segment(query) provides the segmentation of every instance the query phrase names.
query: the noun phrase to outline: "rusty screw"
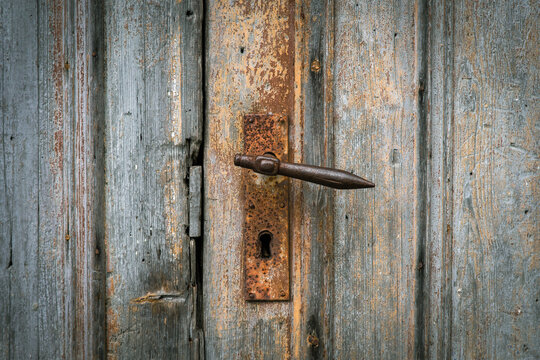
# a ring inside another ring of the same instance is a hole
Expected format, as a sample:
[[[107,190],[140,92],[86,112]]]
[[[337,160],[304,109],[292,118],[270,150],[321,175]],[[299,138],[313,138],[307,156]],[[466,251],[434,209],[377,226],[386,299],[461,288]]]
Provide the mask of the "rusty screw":
[[[255,297],[255,294],[253,293],[249,293],[249,297],[252,299],[256,298]]]
[[[282,290],[280,293],[281,298],[282,297],[285,297],[286,295],[285,291]]]

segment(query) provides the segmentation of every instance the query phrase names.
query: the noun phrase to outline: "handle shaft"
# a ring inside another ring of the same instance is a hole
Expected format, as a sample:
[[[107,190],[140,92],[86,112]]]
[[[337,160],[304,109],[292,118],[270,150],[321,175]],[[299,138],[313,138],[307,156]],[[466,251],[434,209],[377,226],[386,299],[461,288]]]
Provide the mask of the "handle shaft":
[[[267,175],[282,175],[338,189],[347,189],[370,188],[376,186],[371,182],[349,172],[341,170],[310,165],[283,162],[271,155],[263,155],[255,156],[235,154],[234,164],[241,167],[251,169],[256,172]]]

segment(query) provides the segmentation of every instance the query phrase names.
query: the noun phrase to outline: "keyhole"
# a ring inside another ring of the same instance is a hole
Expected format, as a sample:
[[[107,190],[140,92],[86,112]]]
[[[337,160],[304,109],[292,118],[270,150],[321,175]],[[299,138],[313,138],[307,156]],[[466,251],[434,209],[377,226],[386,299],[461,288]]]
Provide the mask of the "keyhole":
[[[259,234],[258,238],[260,243],[261,254],[261,258],[270,258],[271,256],[270,243],[273,237],[272,233],[268,231],[263,231]]]

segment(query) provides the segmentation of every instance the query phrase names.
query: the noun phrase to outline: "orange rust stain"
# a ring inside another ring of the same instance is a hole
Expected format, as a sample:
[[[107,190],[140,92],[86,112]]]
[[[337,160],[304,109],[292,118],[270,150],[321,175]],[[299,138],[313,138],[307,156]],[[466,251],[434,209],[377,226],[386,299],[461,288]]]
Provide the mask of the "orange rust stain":
[[[311,64],[311,71],[317,73],[319,72],[321,68],[321,64],[320,64],[319,60],[315,59]]]
[[[54,152],[55,156],[51,162],[51,170],[54,174],[61,173],[63,168],[63,134],[62,130],[58,130],[54,132]]]
[[[107,297],[111,299],[115,292],[115,287],[114,276],[110,276],[109,281],[109,283],[107,287]]]
[[[113,272],[114,268],[113,262],[114,256],[114,251],[109,245],[109,229],[108,222],[105,222],[104,229],[104,242],[106,261],[106,272],[109,273]]]
[[[64,63],[63,40],[63,8],[61,0],[53,3],[52,8],[52,15],[49,21],[49,28],[53,36],[53,44],[51,51],[53,60],[52,71],[51,75],[54,89],[54,98],[55,104],[53,112],[53,120],[54,126],[58,129],[54,133],[54,143],[53,147],[54,153],[54,157],[51,161],[51,170],[53,174],[58,174],[62,172],[63,162],[63,132],[62,134],[63,122],[64,91],[63,87],[64,81]]]
[[[63,35],[64,29],[63,18],[63,1],[54,1],[51,8],[52,13],[49,19],[49,28],[53,36],[53,42],[51,50],[52,54],[53,62],[52,77],[54,89],[54,97],[56,105],[54,112],[54,125],[61,127],[63,124],[63,109],[64,97],[63,90],[64,66]]]
[[[294,115],[293,68],[294,56],[294,3],[290,1],[254,2],[245,1],[241,2],[215,1],[208,9],[209,43],[220,45],[211,47],[207,74],[209,81],[207,90],[208,98],[208,139],[205,158],[207,169],[207,215],[214,223],[208,233],[208,248],[212,248],[212,255],[215,260],[206,286],[213,291],[207,300],[209,317],[213,323],[213,331],[216,336],[241,336],[243,330],[238,328],[238,322],[273,321],[280,316],[290,318],[289,303],[262,304],[256,307],[247,305],[242,295],[241,279],[242,269],[241,259],[242,249],[241,245],[242,205],[239,200],[241,171],[236,171],[232,163],[233,155],[243,149],[243,115],[249,113],[285,113],[291,119]],[[286,324],[277,332],[276,344],[283,353],[283,358],[290,358],[290,329]],[[239,256],[221,256],[232,253]],[[257,353],[261,349],[253,349],[252,353]]]
[[[107,355],[108,359],[118,359],[116,354],[119,346],[119,343],[116,338],[119,331],[118,315],[113,309],[109,307],[107,311]]]
[[[310,264],[308,260],[310,256],[309,240],[304,230],[310,228],[309,219],[306,223],[304,214],[305,210],[301,204],[304,204],[301,186],[295,182],[291,182],[290,192],[291,228],[292,285],[291,342],[292,358],[300,358],[304,351],[305,337],[303,330],[305,323],[305,302]],[[302,1],[297,1],[295,13],[294,70],[293,88],[294,92],[294,114],[290,126],[290,142],[289,142],[291,161],[303,163],[304,94],[305,84],[309,76],[308,41],[310,34],[306,19],[305,12],[310,6]]]

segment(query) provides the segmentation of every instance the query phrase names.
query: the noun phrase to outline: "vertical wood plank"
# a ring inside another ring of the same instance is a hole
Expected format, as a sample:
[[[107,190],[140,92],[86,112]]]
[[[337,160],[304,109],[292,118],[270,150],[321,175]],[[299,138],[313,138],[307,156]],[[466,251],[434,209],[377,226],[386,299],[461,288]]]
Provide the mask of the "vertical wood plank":
[[[106,162],[106,190],[107,306],[107,349],[109,358],[188,358],[192,352],[191,316],[194,312],[192,284],[190,280],[190,258],[188,190],[188,168],[192,161],[190,154],[196,155],[196,144],[201,142],[200,116],[202,109],[200,102],[201,83],[200,50],[200,26],[202,7],[198,1],[180,3],[175,1],[152,3],[131,1],[123,2],[106,3],[107,65]]]
[[[101,92],[90,92],[89,86],[98,82],[84,80],[90,76],[100,79],[99,68],[94,67],[90,49],[96,44],[94,29],[99,28],[100,18],[92,18],[96,9],[85,2],[79,2],[76,12],[74,2],[44,1],[32,2],[2,2],[2,148],[3,153],[2,180],[2,248],[6,256],[2,258],[2,288],[7,289],[7,295],[2,302],[2,358],[73,358],[76,343],[84,343],[78,356],[92,358],[92,351],[105,341],[98,336],[103,315],[89,298],[101,296],[95,274],[101,270],[94,263],[75,260],[78,253],[94,257],[94,230],[97,226],[94,220],[94,126],[100,125],[94,103]],[[84,323],[84,330],[76,331],[80,322]],[[88,23],[96,19],[96,25]],[[80,291],[84,296],[75,295]]]
[[[2,236],[2,281],[1,288],[7,290],[7,295],[2,297],[2,312],[1,316],[3,332],[2,355],[6,358],[37,358],[39,354],[38,272],[39,266],[38,254],[39,220],[38,190],[39,186],[39,143],[38,82],[38,11],[36,2],[20,1],[16,2],[2,2],[2,105],[0,109],[2,113],[2,147],[3,155],[2,184],[3,197]]]
[[[304,182],[291,181],[291,224],[293,277],[292,284],[293,291],[292,314],[292,357],[296,359],[332,358],[334,341],[333,320],[334,285],[333,281],[334,255],[333,209],[334,191],[329,188]],[[297,2],[296,12],[295,75],[295,117],[291,128],[292,146],[294,151],[290,152],[294,162],[334,168],[333,107],[333,91],[332,87],[334,56],[334,4],[330,1]]]
[[[424,127],[419,111],[420,77],[419,50],[423,41],[419,28],[420,5],[410,1],[379,2],[365,1],[339,1],[336,5],[335,64],[334,72],[335,126],[335,166],[356,173],[373,181],[377,185],[373,190],[342,191],[335,194],[334,236],[335,248],[335,331],[334,358],[411,358],[415,356],[418,324],[415,313],[418,303],[418,272],[423,272],[422,263],[416,261],[424,236],[420,223],[424,215],[423,190],[419,181],[423,167]]]
[[[83,1],[74,2],[23,1],[1,3],[2,61],[1,74],[2,98],[2,186],[1,239],[3,252],[1,286],[9,290],[1,303],[2,349],[2,357],[9,358],[100,358],[105,356],[105,253],[105,230],[117,224],[105,224],[106,208],[105,184],[109,181],[105,171],[105,152],[116,153],[105,148],[104,131],[113,128],[104,119],[105,109],[117,106],[109,101],[123,98],[111,96],[106,107],[101,96],[106,92],[103,80],[105,49],[103,38],[104,7],[100,4]],[[140,70],[144,84],[140,93],[140,120],[137,138],[142,143],[142,130],[148,128],[149,137],[139,150],[140,158],[134,162],[146,167],[140,174],[152,173],[149,182],[142,175],[138,185],[140,203],[155,211],[139,223],[157,231],[156,236],[165,240],[169,263],[158,271],[170,275],[186,294],[197,287],[190,283],[189,249],[187,238],[187,166],[197,159],[202,130],[201,67],[200,59],[202,6],[200,2],[184,2],[181,6],[172,3],[165,6],[149,6],[143,14],[140,37],[143,63],[135,64],[131,70]],[[168,325],[173,333],[169,347],[156,348],[164,354],[181,357],[191,352],[189,326],[193,327],[195,301],[183,303],[183,297],[158,291],[157,300],[150,296],[150,303],[164,301],[174,314]],[[159,19],[164,28],[154,28],[153,19]],[[159,252],[153,268],[161,268]],[[157,276],[151,283],[162,283],[164,279]],[[127,201],[119,205],[124,209],[133,203]],[[151,354],[155,347],[149,343],[147,352]],[[156,114],[160,122],[145,114]],[[183,37],[179,36],[181,31],[189,32]],[[183,80],[181,72],[189,74]]]
[[[74,248],[73,244],[77,237],[71,238],[70,227],[73,223],[72,209],[73,187],[73,142],[74,138],[72,112],[74,66],[71,33],[73,19],[70,15],[71,3],[39,1],[38,6],[38,56],[36,64],[38,71],[38,93],[34,105],[38,111],[38,137],[34,139],[38,147],[36,155],[38,159],[37,175],[38,231],[37,248],[38,264],[37,276],[38,280],[36,307],[39,319],[38,328],[38,357],[45,358],[73,357],[73,343],[72,334],[75,320],[73,286]]]
[[[427,180],[429,184],[428,239],[426,246],[426,270],[425,343],[425,357],[433,359],[452,358],[452,315],[453,311],[452,280],[453,261],[452,256],[453,240],[452,221],[454,209],[453,197],[454,141],[455,126],[454,121],[454,96],[455,92],[454,61],[454,29],[455,17],[453,0],[429,3],[430,23],[429,43],[427,44],[429,51],[429,74],[427,84],[430,132],[430,167]]]
[[[539,331],[538,323],[540,286],[538,226],[539,178],[538,141],[539,137],[538,68],[539,51],[538,26],[538,3],[526,1],[460,1],[455,4],[454,43],[454,119],[455,123],[454,144],[453,200],[454,210],[451,224],[454,237],[453,246],[452,293],[453,305],[452,328],[452,358],[536,358],[540,356]]]
[[[207,84],[205,166],[204,240],[204,305],[205,348],[207,358],[240,359],[276,359],[289,358],[289,304],[281,302],[251,303],[244,300],[241,283],[242,275],[242,206],[239,202],[240,197],[240,170],[233,165],[234,154],[242,151],[242,120],[245,113],[282,113],[292,118],[293,92],[292,88],[293,72],[293,9],[291,1],[247,2],[209,1],[207,12],[206,80]]]
[[[105,319],[106,313],[104,228],[105,224],[105,159],[104,155],[105,99],[105,62],[104,14],[103,3],[84,0],[64,5],[72,20],[68,27],[76,31],[67,32],[70,46],[66,46],[72,69],[66,85],[66,89],[74,89],[68,105],[69,117],[74,119],[72,127],[73,140],[70,150],[74,162],[70,196],[72,204],[72,215],[68,233],[70,248],[73,252],[71,264],[74,305],[74,329],[73,334],[66,332],[66,336],[73,337],[72,346],[73,356],[87,359],[104,358],[106,354]]]

